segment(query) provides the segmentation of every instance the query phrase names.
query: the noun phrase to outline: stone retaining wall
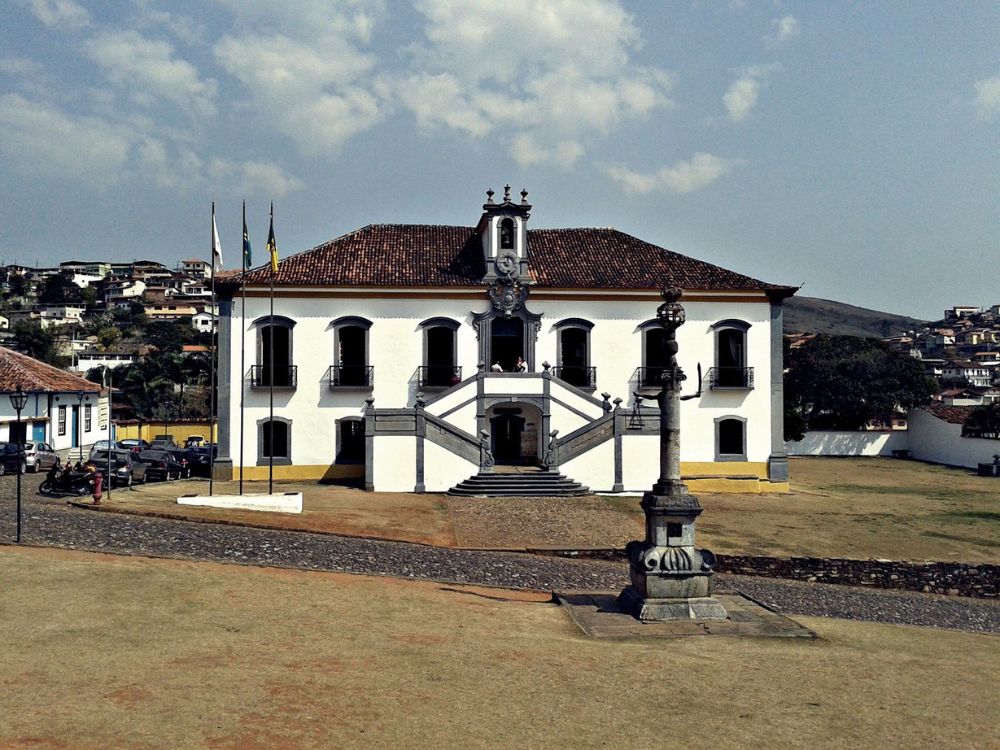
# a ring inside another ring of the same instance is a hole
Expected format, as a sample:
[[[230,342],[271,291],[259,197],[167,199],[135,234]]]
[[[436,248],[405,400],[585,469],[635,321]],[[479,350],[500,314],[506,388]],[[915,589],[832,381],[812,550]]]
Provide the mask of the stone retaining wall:
[[[997,598],[1000,594],[1000,565],[937,562],[919,563],[875,559],[863,560],[802,557],[784,558],[719,554],[715,570],[722,573],[765,576],[769,577],[916,591],[981,598]]]
[[[860,560],[852,559],[799,557],[787,558],[717,554],[716,572],[723,573],[892,589],[898,589],[958,596],[995,599],[1000,597],[1000,565],[938,562],[910,562],[876,559]],[[562,556],[621,560],[627,565],[623,549],[554,550],[550,549],[530,549],[532,553]]]

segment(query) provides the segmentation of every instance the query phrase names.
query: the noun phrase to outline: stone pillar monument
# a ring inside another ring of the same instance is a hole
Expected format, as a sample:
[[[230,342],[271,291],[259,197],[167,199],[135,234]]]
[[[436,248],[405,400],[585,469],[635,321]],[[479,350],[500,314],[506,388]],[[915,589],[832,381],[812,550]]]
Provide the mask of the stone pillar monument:
[[[680,389],[686,377],[676,361],[677,350],[676,329],[685,322],[685,311],[679,301],[682,291],[672,287],[661,292],[665,301],[657,310],[658,321],[665,331],[666,366],[662,375],[663,386],[658,398],[660,413],[660,477],[651,490],[645,493],[641,502],[645,515],[646,537],[644,541],[630,541],[626,547],[631,583],[619,596],[619,603],[623,610],[644,621],[726,619],[728,614],[722,605],[712,597],[712,569],[716,558],[712,552],[695,548],[695,520],[703,512],[696,496],[690,494],[680,475]]]

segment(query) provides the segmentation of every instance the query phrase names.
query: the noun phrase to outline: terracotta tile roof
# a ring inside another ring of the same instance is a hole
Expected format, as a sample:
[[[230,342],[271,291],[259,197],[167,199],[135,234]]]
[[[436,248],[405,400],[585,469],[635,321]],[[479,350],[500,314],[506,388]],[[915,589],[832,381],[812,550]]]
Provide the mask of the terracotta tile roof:
[[[485,272],[480,239],[474,227],[415,225],[370,225],[306,251],[280,259],[275,282],[276,286],[335,286],[460,287],[479,286]],[[691,290],[725,290],[770,291],[789,297],[794,288],[770,284],[667,250],[613,229],[582,228],[528,230],[528,246],[531,273],[538,288],[621,289],[657,289],[668,284]],[[272,278],[267,264],[245,274],[247,284],[268,285]],[[238,289],[239,277],[216,280],[231,291]]]
[[[12,350],[0,347],[0,394],[16,391],[18,386],[29,392],[44,392],[48,393],[67,392],[88,392],[99,393],[101,389],[100,385],[91,382],[77,375],[72,374]]]
[[[970,406],[949,406],[938,403],[932,403],[922,408],[937,418],[948,423],[964,425],[970,413],[976,407]]]

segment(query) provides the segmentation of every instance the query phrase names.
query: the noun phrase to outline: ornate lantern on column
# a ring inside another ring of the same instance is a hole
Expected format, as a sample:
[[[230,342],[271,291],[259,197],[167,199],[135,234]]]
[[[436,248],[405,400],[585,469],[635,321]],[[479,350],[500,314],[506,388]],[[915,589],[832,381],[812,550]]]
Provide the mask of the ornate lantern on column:
[[[15,392],[9,394],[10,402],[16,413],[18,457],[18,464],[16,472],[16,542],[21,543],[21,521],[22,517],[21,502],[21,475],[24,464],[24,439],[21,418],[21,414],[27,404],[28,394],[22,388],[19,383]]]

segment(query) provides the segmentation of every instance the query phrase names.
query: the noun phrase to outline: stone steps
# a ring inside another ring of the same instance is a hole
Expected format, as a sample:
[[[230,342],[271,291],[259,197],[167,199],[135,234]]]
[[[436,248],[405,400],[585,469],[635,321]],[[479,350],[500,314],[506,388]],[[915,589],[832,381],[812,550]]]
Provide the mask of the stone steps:
[[[464,496],[511,497],[536,496],[550,497],[590,495],[590,489],[558,472],[547,470],[512,473],[480,473],[464,480],[447,492],[451,495]]]

